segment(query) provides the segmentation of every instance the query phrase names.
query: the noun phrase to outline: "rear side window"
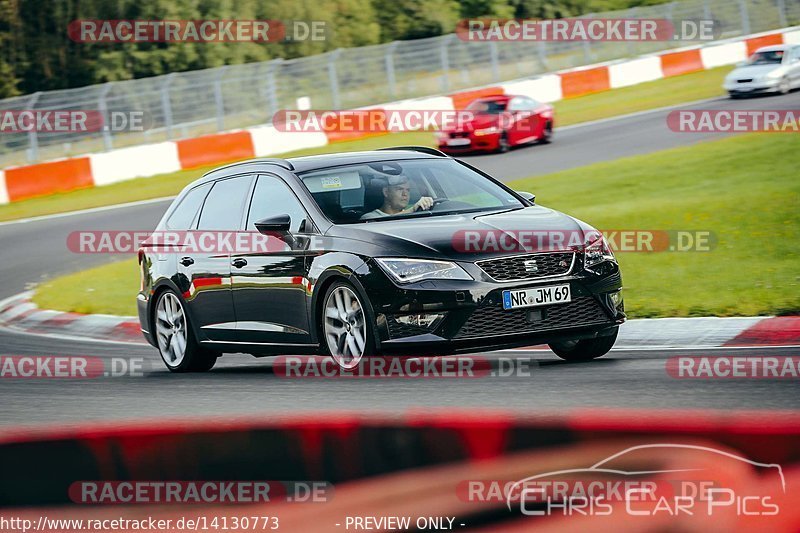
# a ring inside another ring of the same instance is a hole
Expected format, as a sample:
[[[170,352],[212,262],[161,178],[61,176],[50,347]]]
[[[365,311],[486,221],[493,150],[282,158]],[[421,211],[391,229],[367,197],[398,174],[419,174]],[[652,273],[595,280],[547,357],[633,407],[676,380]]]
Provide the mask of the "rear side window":
[[[211,182],[197,187],[189,191],[180,202],[177,207],[167,220],[166,225],[167,229],[182,230],[190,229],[193,221],[208,192],[211,187]]]
[[[201,212],[198,229],[203,230],[230,230],[234,231],[239,229],[242,216],[242,212],[245,199],[249,191],[253,176],[243,176],[223,180],[216,182],[207,197]]]

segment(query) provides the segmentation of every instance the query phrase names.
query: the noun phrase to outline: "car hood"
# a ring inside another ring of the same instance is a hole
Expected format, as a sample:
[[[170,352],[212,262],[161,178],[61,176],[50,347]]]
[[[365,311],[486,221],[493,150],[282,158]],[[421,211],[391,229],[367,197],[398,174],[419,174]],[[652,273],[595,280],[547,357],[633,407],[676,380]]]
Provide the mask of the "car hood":
[[[738,67],[728,75],[728,79],[749,78],[753,78],[765,75],[777,70],[781,69],[782,65],[778,64],[769,64],[765,65],[755,65]]]
[[[483,113],[476,115],[470,120],[461,124],[458,124],[454,127],[445,129],[446,132],[470,132],[479,129],[483,129],[498,126],[501,114],[493,114]]]
[[[520,243],[520,235],[530,234],[532,230],[543,236],[541,244],[543,250],[566,248],[568,238],[578,238],[586,232],[596,231],[591,226],[558,211],[540,206],[533,206],[516,210],[487,213],[472,213],[414,218],[332,226],[327,235],[372,243],[379,248],[378,253],[395,256],[473,261],[486,258],[525,253],[526,249]],[[501,244],[496,240],[506,234]],[[540,242],[534,240],[537,250]]]

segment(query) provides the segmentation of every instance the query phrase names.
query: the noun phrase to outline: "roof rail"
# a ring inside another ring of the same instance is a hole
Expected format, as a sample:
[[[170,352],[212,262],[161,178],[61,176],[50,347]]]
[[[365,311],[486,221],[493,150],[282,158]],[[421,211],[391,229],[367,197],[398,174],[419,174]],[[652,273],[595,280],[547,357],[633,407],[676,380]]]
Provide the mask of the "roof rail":
[[[377,148],[376,151],[387,151],[391,150],[412,151],[423,153],[440,157],[450,157],[444,153],[434,148],[423,146],[398,146],[394,147]]]
[[[294,170],[292,163],[285,159],[279,158],[259,158],[257,159],[251,159],[237,162],[222,166],[205,173],[204,176],[220,170],[246,164],[259,163],[273,164],[288,170]]]

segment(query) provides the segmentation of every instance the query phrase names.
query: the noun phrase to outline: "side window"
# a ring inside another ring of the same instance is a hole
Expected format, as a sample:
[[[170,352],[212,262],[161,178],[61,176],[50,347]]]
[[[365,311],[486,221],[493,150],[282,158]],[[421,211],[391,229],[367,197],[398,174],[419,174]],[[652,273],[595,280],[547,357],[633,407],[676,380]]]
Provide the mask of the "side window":
[[[299,232],[302,223],[308,216],[305,210],[295,195],[284,182],[274,177],[261,175],[258,179],[251,202],[246,227],[247,231],[255,231],[255,222],[266,218],[284,214],[289,214],[291,221],[290,232]]]
[[[171,215],[166,222],[166,228],[176,230],[185,230],[190,229],[196,215],[212,184],[208,183],[197,187],[189,191]]]
[[[252,176],[244,176],[216,181],[203,206],[198,226],[199,230],[230,230],[234,231],[239,229],[244,203],[252,181]]]
[[[511,100],[508,107],[509,111],[518,111],[526,109],[524,102],[522,98],[516,97]]]

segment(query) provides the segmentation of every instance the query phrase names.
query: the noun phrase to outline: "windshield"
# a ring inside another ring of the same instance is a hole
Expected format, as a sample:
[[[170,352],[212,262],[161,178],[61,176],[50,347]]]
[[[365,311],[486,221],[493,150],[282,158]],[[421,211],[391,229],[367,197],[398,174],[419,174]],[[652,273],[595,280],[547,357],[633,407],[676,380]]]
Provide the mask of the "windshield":
[[[478,100],[471,103],[466,110],[473,111],[478,114],[499,114],[505,111],[507,107],[507,101],[482,100]]]
[[[783,58],[784,52],[783,50],[777,50],[773,51],[768,51],[758,52],[754,54],[749,58],[748,63],[750,65],[779,64],[780,64]]]
[[[346,166],[303,173],[300,177],[326,216],[336,224],[371,222],[385,220],[523,207],[519,200],[506,190],[478,173],[451,159],[431,160],[416,160],[386,161]]]

